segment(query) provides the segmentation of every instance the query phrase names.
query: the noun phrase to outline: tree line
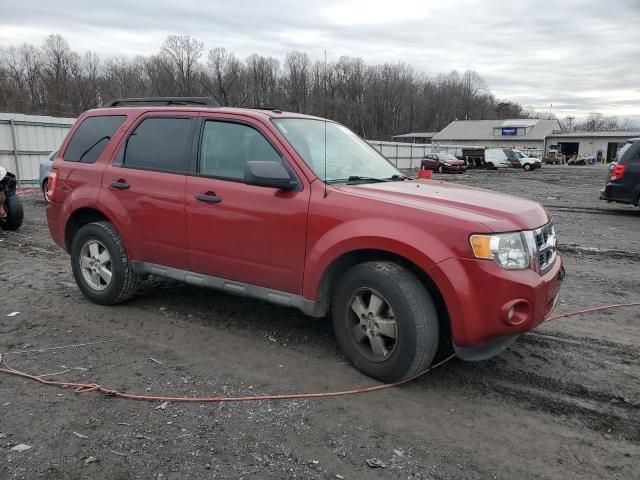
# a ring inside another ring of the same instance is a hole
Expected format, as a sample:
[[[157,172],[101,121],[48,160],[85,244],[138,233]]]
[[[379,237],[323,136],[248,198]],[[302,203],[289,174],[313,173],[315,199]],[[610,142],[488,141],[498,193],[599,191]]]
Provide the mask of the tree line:
[[[415,131],[439,131],[455,119],[502,119],[536,116],[515,102],[497,99],[491,92],[485,80],[473,70],[428,76],[403,63],[367,64],[360,58],[346,56],[326,64],[322,59],[311,59],[305,52],[289,52],[282,62],[275,58],[253,54],[243,60],[221,47],[206,51],[203,43],[188,35],[172,35],[167,37],[157,54],[131,57],[116,55],[103,59],[91,51],[81,55],[73,50],[63,36],[51,34],[38,47],[27,43],[18,46],[0,47],[0,111],[59,116],[76,116],[87,109],[98,107],[111,98],[155,96],[212,96],[224,106],[253,107],[275,107],[285,110],[329,117],[346,125],[365,138],[388,139],[393,135]]]

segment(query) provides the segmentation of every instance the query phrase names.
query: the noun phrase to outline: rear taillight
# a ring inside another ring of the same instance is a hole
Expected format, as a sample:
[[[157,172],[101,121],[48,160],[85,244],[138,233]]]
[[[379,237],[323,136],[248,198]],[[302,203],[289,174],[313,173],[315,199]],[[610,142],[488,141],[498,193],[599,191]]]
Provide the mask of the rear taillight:
[[[625,171],[626,165],[622,164],[619,164],[615,165],[611,173],[611,179],[612,181],[622,179],[624,175]]]
[[[55,170],[51,170],[48,177],[47,186],[47,196],[49,201],[55,201],[55,195],[57,184],[58,176],[58,172]]]

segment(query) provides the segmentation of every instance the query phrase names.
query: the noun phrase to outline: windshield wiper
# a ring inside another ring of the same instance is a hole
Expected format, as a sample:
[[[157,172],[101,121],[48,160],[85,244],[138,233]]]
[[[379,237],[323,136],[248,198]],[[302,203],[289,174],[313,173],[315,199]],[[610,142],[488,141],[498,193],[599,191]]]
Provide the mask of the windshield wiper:
[[[395,174],[390,177],[389,177],[384,180],[391,181],[403,181],[408,179],[409,177],[402,175]]]
[[[330,184],[337,183],[355,184],[366,183],[380,183],[396,181],[403,181],[407,179],[407,177],[395,174],[390,177],[384,178],[370,177],[368,176],[352,175],[345,179],[333,179],[326,181]]]

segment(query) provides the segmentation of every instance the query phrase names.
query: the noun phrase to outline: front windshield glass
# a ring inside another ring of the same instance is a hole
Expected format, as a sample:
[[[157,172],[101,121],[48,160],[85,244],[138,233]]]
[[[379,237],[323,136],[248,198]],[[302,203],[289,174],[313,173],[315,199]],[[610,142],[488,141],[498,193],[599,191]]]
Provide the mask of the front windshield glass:
[[[405,176],[398,170],[385,158],[354,133],[345,127],[334,122],[302,118],[282,118],[273,120],[274,124],[318,177],[322,180],[332,183],[372,179],[392,179]],[[325,174],[325,125],[326,127],[326,177]]]
[[[441,160],[446,161],[450,161],[457,160],[457,159],[454,155],[449,153],[444,153],[446,154],[439,154],[440,161]]]

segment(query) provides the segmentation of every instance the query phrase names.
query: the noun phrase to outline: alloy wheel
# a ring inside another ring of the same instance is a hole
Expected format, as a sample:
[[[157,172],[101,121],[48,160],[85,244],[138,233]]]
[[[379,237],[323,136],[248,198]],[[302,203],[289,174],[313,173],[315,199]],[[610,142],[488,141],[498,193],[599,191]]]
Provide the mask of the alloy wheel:
[[[351,334],[352,340],[362,355],[371,361],[378,362],[384,361],[392,355],[396,348],[398,333],[397,322],[393,310],[382,294],[372,288],[362,288],[353,293],[347,304],[346,320],[348,330]]]
[[[82,275],[85,281],[92,289],[100,291],[105,290],[110,284],[112,277],[112,264],[110,254],[104,245],[99,240],[91,239],[86,242],[81,249],[79,261]]]

